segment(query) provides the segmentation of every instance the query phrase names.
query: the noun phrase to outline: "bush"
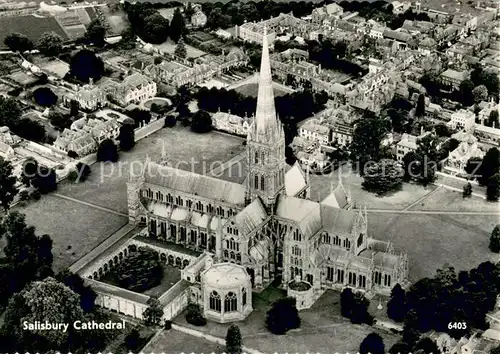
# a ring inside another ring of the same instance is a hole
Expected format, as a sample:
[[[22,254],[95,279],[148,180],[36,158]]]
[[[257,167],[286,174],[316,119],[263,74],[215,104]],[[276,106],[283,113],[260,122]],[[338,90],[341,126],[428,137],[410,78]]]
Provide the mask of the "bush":
[[[79,156],[75,151],[71,150],[70,151],[69,150],[67,154],[68,156],[68,157],[76,159],[77,158],[79,158]]]
[[[78,178],[78,172],[75,170],[71,170],[68,175],[68,179],[73,182],[77,182],[76,181]]]
[[[23,190],[19,193],[19,197],[21,201],[29,201],[30,199],[30,195],[29,191],[25,190]]]
[[[36,190],[31,193],[31,198],[33,198],[35,200],[39,200],[41,199],[41,195],[40,191]]]
[[[169,127],[170,128],[175,126],[177,122],[176,118],[174,116],[170,115],[165,118],[165,127]]]
[[[170,330],[172,326],[172,321],[168,320],[165,320],[164,323],[164,329],[166,330]]]
[[[157,253],[150,249],[146,248],[142,248],[130,254],[123,262],[119,264],[115,271],[112,273],[113,279],[119,286],[132,291],[139,292],[143,292],[159,285],[163,277],[163,268],[158,258]]]
[[[187,310],[186,317],[186,321],[191,324],[197,326],[202,326],[206,325],[207,321],[203,316],[200,306],[196,304],[189,304]]]
[[[53,105],[57,102],[58,98],[58,97],[50,88],[46,87],[42,87],[37,89],[33,92],[33,97],[36,103],[40,105],[45,107],[49,107]]]
[[[130,351],[134,351],[138,350],[141,343],[141,337],[139,331],[135,328],[130,331],[130,332],[125,338],[125,344],[128,350]]]

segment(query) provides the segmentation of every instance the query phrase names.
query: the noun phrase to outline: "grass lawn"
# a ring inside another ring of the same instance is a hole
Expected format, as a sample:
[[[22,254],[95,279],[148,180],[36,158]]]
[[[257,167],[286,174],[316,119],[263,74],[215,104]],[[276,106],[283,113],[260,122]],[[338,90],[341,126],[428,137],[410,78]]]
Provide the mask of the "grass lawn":
[[[236,91],[246,96],[257,97],[258,89],[258,84],[256,83],[249,83],[235,88],[235,92]],[[274,96],[277,97],[283,96],[289,93],[281,89],[280,88],[276,83],[273,84],[274,90]]]
[[[485,199],[474,196],[467,198],[462,198],[462,191],[456,191],[441,187],[440,189],[421,202],[411,208],[410,210],[425,210],[430,211],[437,210],[475,212],[495,212],[499,213],[499,223],[500,221],[500,203],[488,202]]]
[[[426,188],[418,185],[406,183],[402,185],[400,190],[392,192],[382,196],[366,191],[362,186],[363,178],[356,174],[350,171],[350,167],[347,165],[342,166],[342,181],[343,185],[346,189],[351,191],[352,198],[358,208],[365,206],[369,209],[390,209],[394,210],[403,209],[430,192],[436,187],[430,186]],[[339,182],[339,170],[335,170],[330,173],[322,175],[317,175],[311,174],[311,200],[322,200],[329,195],[331,188],[335,188]]]
[[[226,349],[222,346],[204,339],[196,337],[174,330],[168,330],[170,331],[163,330],[154,340],[140,351],[144,353],[162,353],[169,354],[192,353],[222,353]]]
[[[89,207],[81,204],[66,200],[50,195],[44,195],[39,201],[31,202],[25,207],[15,207],[17,211],[26,214],[26,224],[35,226],[38,235],[49,234],[53,241],[54,270],[58,271],[64,269],[89,252],[105,239],[127,223],[127,218]]]
[[[163,276],[160,284],[141,293],[146,295],[159,297],[167,291],[176,283],[181,279],[181,273],[179,269],[175,267],[164,264],[163,267]],[[117,282],[114,281],[114,274],[115,270],[112,270],[98,280],[112,285],[119,286]]]
[[[148,155],[152,161],[160,161],[162,152],[162,146],[164,142],[166,152],[172,166],[176,166],[181,169],[193,171],[197,173],[206,173],[215,162],[224,162],[244,149],[241,138],[215,132],[204,134],[197,134],[182,126],[177,126],[172,129],[168,128],[162,129],[145,139],[140,140],[131,152],[121,152],[119,162],[115,164],[107,164],[97,163],[92,166],[92,173],[85,183],[77,184],[67,181],[60,185],[58,193],[125,213],[128,213],[127,204],[126,183],[128,179],[131,166],[136,169],[142,166]],[[212,148],[217,145],[217,149]]]
[[[409,253],[410,281],[416,281],[423,277],[433,276],[438,268],[447,263],[455,267],[457,271],[472,268],[487,260],[500,261],[500,256],[491,252],[488,248],[490,232],[498,221],[498,216],[462,215],[435,215],[372,213],[368,213],[370,236],[377,239],[393,241],[396,251],[405,250]]]
[[[273,301],[282,295],[276,288],[265,289],[261,294],[253,295],[254,310],[247,319],[238,323],[243,336],[243,344],[251,348],[266,353],[305,352],[335,353],[358,352],[361,341],[370,333],[375,331],[383,337],[387,348],[391,347],[399,338],[395,335],[381,332],[371,327],[363,325],[354,325],[344,318],[340,317],[340,293],[328,290],[314,305],[311,309],[300,311],[302,325],[299,329],[290,331],[284,335],[273,335],[265,327],[265,318],[271,302],[266,305],[264,299],[266,297]],[[210,322],[207,326],[196,328],[202,331],[218,337],[224,338],[230,324],[221,324]],[[174,320],[185,326],[194,328],[185,321],[183,313]]]
[[[176,44],[168,38],[167,42],[160,44],[155,44],[152,46],[160,50],[169,54],[173,54],[175,50]],[[206,53],[194,47],[187,44],[185,44],[186,49],[187,53],[187,58],[197,58],[202,56],[206,54]]]

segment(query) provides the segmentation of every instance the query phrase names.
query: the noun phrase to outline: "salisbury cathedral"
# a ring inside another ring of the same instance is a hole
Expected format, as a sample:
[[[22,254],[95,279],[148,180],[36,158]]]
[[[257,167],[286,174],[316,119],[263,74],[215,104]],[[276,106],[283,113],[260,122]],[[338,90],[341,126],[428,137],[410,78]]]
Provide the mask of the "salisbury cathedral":
[[[404,283],[408,275],[408,259],[406,253],[395,253],[392,244],[371,238],[366,210],[354,210],[350,194],[340,182],[325,199],[319,202],[311,201],[308,175],[297,164],[290,168],[285,162],[285,140],[283,128],[276,114],[267,39],[264,34],[256,113],[247,138],[246,152],[247,174],[244,184],[239,184],[203,175],[176,169],[164,163],[147,161],[140,175],[131,177],[127,185],[128,195],[129,220],[133,224],[146,224],[151,238],[186,249],[211,252],[217,262],[230,262],[242,265],[251,277],[253,288],[264,288],[278,276],[284,285],[298,277],[310,283],[314,289],[342,288],[346,286],[374,293],[388,293],[396,283]]]

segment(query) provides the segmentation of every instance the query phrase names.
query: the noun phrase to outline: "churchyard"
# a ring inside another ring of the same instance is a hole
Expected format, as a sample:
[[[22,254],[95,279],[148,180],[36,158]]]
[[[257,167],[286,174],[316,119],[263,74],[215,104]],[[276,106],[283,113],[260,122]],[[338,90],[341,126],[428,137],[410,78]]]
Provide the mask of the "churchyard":
[[[173,54],[175,50],[176,44],[170,39],[167,40],[167,41],[161,44],[154,44],[153,47],[158,50],[159,50],[164,53]],[[187,58],[197,58],[202,56],[206,54],[206,53],[198,49],[187,44],[185,45],[187,54]]]
[[[290,330],[284,335],[275,335],[269,332],[265,325],[266,314],[275,300],[285,296],[285,292],[275,288],[271,285],[260,294],[253,293],[253,301],[254,310],[246,320],[237,323],[242,333],[243,345],[266,353],[305,352],[335,353],[358,352],[361,341],[370,333],[375,331],[381,335],[384,340],[386,348],[390,348],[398,339],[397,335],[385,333],[366,325],[354,325],[340,315],[340,293],[333,291],[328,291],[315,303],[311,309],[300,311],[301,325],[300,329]],[[173,322],[223,339],[230,324],[221,324],[210,322],[207,326],[199,327],[188,324],[185,319],[185,314],[181,314]],[[191,349],[186,345],[182,349],[189,352]]]
[[[74,201],[63,199],[56,195],[45,195],[38,201],[31,201],[26,207],[17,207],[13,209],[26,214],[26,224],[35,226],[38,235],[49,234],[53,241],[54,270],[59,271],[69,266],[87,253],[127,223],[127,217],[114,214],[85,205]]]
[[[168,353],[208,353],[213,353],[220,354],[224,352],[224,346],[209,341],[205,339],[189,335],[173,329],[168,331],[164,330],[147,345],[142,350],[143,353],[162,353],[166,352],[166,348],[168,348]]]

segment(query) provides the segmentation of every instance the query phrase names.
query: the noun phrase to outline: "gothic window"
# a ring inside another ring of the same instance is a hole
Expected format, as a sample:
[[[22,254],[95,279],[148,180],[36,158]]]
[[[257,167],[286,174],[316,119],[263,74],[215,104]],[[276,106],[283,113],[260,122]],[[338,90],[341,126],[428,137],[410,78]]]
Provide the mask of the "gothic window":
[[[254,179],[254,188],[257,189],[258,189],[259,181],[259,180],[258,176],[255,176]]]
[[[261,190],[264,190],[265,188],[265,180],[264,176],[261,176]]]
[[[301,256],[301,252],[300,248],[296,245],[292,247],[292,254],[296,256]]]
[[[360,287],[365,288],[366,286],[366,277],[362,275],[359,275],[358,278],[358,282]]]
[[[301,235],[298,229],[295,229],[293,235],[294,242],[295,241],[299,241],[300,243],[301,239]]]
[[[192,244],[196,244],[197,235],[197,231],[195,230],[191,230],[190,233],[190,237],[191,235],[190,241]]]
[[[190,208],[192,207],[192,200],[187,200],[187,207]]]
[[[266,162],[265,156],[264,152],[261,152],[261,161],[264,165]]]
[[[344,282],[344,270],[338,269],[337,272],[337,282],[342,283]]]
[[[313,275],[311,274],[307,274],[306,277],[306,281],[311,284],[313,284]]]
[[[255,152],[254,159],[254,163],[256,163],[256,165],[259,161],[259,156],[258,152]]]
[[[384,277],[384,286],[385,286],[389,287],[391,284],[391,276],[387,274],[385,274]]]
[[[210,203],[207,207],[208,214],[209,213],[213,213],[213,207]]]
[[[230,253],[230,258],[234,260],[235,258],[235,254],[232,250]]]
[[[242,288],[242,306],[245,306],[247,302],[247,295],[246,288]]]
[[[226,248],[223,252],[224,256],[224,258],[228,258],[229,256],[228,250]]]
[[[329,281],[333,281],[334,279],[334,268],[332,267],[327,267],[327,280]]]
[[[214,248],[215,250],[216,242],[216,238],[215,236],[211,236],[210,240],[210,244],[209,248],[213,250]]]
[[[351,243],[349,239],[347,237],[344,241],[344,247],[349,250],[351,245]]]
[[[176,199],[176,204],[180,205],[178,206],[183,206],[183,200],[179,195]]]
[[[213,310],[219,312],[221,311],[221,300],[220,296],[216,291],[212,291],[210,294],[209,306],[211,310]]]
[[[331,238],[329,234],[328,233],[324,233],[323,238],[323,243],[330,244],[331,242]]]
[[[339,237],[336,235],[334,239],[334,244],[338,246],[342,245],[341,244],[341,241]]]
[[[349,272],[348,281],[349,284],[353,286],[356,286],[356,275],[355,273]]]
[[[203,205],[199,200],[196,204],[196,209],[199,211],[203,212]]]
[[[167,196],[167,203],[173,203],[173,196],[169,193]]]
[[[236,260],[237,262],[241,262],[241,255],[242,254],[238,253],[236,255]]]
[[[360,247],[361,246],[363,242],[364,235],[362,232],[359,236],[357,244],[357,247]]]
[[[201,244],[202,246],[206,246],[207,244],[207,237],[206,233],[202,232],[201,235]]]
[[[231,292],[230,292],[225,296],[224,305],[224,311],[227,312],[232,312],[237,311],[237,298],[235,293]]]
[[[381,285],[382,274],[380,272],[376,271],[375,273],[374,271],[374,280],[375,284],[380,285]]]

